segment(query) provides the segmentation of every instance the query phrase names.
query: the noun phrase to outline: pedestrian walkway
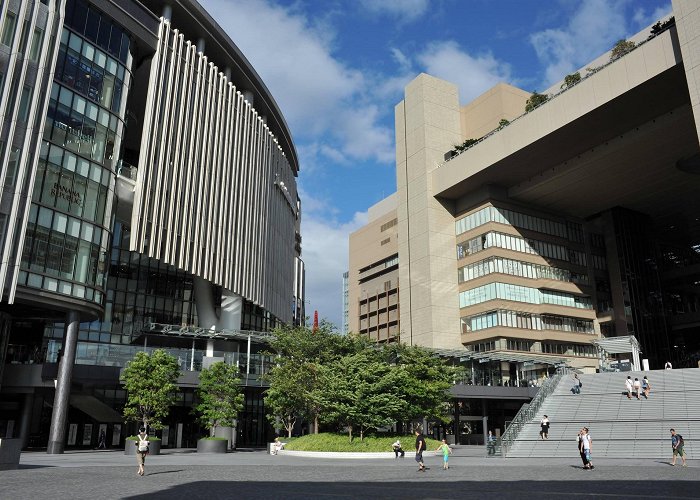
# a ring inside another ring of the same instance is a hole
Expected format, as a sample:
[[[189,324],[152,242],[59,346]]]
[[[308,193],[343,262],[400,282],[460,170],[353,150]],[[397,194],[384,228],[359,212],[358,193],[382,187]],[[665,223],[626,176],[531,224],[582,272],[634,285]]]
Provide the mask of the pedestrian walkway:
[[[158,500],[243,499],[376,498],[449,499],[482,498],[544,498],[589,499],[593,497],[646,499],[697,498],[699,464],[691,459],[689,468],[670,467],[666,461],[646,460],[603,459],[596,462],[596,471],[581,470],[580,461],[565,459],[495,459],[452,456],[449,470],[441,470],[441,457],[426,458],[427,472],[417,472],[415,463],[407,452],[406,459],[371,461],[273,456],[263,451],[238,452],[219,455],[170,450],[159,456],[149,456],[146,461],[146,476],[137,477],[135,457],[108,450],[48,455],[44,453],[22,453],[21,469],[3,472],[0,476],[0,498],[23,499],[51,498],[76,500],[117,498]]]

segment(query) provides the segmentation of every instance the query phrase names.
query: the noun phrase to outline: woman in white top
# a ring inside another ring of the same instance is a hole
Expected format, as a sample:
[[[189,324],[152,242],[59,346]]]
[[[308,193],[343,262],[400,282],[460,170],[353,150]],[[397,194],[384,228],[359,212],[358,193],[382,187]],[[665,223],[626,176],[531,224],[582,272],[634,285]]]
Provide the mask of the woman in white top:
[[[594,469],[591,459],[592,439],[589,433],[589,429],[586,427],[583,428],[583,433],[581,436],[581,442],[580,442],[586,462],[583,468],[591,470]]]

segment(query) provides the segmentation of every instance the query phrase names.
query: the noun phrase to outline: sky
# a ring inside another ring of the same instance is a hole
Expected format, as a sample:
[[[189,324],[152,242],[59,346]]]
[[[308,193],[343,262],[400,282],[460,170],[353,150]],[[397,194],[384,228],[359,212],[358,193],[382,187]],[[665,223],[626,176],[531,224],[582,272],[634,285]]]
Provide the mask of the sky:
[[[302,207],[302,257],[306,265],[306,307],[309,317],[318,309],[319,317],[342,327],[342,273],[348,269],[348,235],[367,223],[367,208],[396,191],[394,135],[394,106],[403,99],[404,86],[423,72],[458,84],[461,104],[465,104],[501,81],[529,91],[543,91],[611,48],[616,41],[633,35],[671,12],[671,0],[198,0],[247,57],[275,98],[292,132],[300,162],[298,184]]]

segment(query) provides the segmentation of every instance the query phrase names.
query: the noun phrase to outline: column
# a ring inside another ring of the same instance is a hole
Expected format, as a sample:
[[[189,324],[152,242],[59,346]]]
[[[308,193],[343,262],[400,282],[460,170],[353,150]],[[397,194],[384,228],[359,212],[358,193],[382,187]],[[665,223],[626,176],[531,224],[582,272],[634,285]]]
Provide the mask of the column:
[[[66,327],[63,344],[63,355],[60,359],[56,387],[47,452],[49,454],[62,454],[64,450],[66,424],[69,405],[70,391],[73,367],[75,359],[77,345],[80,316],[77,311],[68,311],[66,318]]]
[[[21,445],[22,449],[26,448],[28,444],[30,431],[32,410],[34,396],[33,392],[25,395],[22,410],[21,417],[19,438],[21,439]]]

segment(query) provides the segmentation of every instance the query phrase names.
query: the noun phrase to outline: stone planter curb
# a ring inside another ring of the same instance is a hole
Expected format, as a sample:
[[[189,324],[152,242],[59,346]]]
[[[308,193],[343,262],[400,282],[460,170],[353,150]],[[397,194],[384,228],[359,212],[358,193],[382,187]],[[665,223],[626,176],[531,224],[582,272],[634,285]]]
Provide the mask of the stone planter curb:
[[[197,441],[197,453],[227,453],[228,444],[228,440],[215,440],[201,439]]]

